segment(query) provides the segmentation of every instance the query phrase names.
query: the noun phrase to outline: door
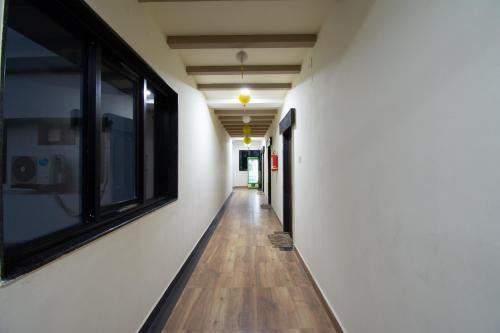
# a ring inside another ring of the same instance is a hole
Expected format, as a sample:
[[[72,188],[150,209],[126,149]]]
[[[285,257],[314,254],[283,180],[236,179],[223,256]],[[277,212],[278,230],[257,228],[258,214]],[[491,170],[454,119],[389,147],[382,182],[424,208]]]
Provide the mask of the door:
[[[292,222],[293,218],[292,193],[293,193],[292,178],[292,127],[283,132],[283,191],[284,195],[283,200],[283,219],[284,217],[283,226],[284,232],[288,232],[293,238]]]
[[[264,165],[264,158],[265,148],[263,147],[261,151],[259,162],[259,174],[260,180],[259,189],[260,191],[264,191],[265,186],[265,182],[264,171],[265,170]]]
[[[268,203],[271,207],[272,201],[272,196],[271,187],[272,189],[271,183],[272,163],[271,155],[272,155],[271,149],[271,145],[269,144],[267,148],[267,152],[268,170],[267,175],[268,181],[267,179],[268,193]]]
[[[293,194],[292,174],[293,144],[293,128],[295,124],[295,116],[296,110],[292,107],[279,124],[279,129],[283,139],[283,213],[283,226],[284,232],[288,232],[292,238],[293,236]]]

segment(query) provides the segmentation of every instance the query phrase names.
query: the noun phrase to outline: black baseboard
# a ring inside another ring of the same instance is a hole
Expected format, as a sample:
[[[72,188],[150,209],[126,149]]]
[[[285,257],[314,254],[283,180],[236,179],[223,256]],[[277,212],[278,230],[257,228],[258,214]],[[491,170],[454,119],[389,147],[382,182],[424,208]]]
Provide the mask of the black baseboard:
[[[139,333],[157,333],[161,332],[168,320],[182,292],[204,251],[220,220],[226,209],[229,202],[232,197],[233,193],[231,193],[224,203],[206,231],[201,238],[163,295],[139,331]]]

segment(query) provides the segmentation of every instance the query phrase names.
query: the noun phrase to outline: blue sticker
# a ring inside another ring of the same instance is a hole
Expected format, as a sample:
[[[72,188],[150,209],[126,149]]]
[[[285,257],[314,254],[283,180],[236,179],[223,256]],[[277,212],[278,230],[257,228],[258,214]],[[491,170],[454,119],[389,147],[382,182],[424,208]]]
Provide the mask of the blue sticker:
[[[40,166],[47,166],[49,164],[49,160],[46,158],[42,159],[41,159],[38,161]]]

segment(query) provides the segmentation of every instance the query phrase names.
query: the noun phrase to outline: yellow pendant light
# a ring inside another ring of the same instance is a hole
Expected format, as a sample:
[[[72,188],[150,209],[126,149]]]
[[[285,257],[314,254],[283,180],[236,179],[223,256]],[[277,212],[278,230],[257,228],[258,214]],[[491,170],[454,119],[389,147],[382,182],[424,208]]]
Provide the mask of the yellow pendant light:
[[[238,98],[239,102],[243,105],[244,109],[248,103],[249,103],[251,99],[251,95],[249,89],[243,87],[240,92]],[[245,51],[241,50],[236,55],[237,60],[240,62],[241,72],[241,77],[243,81],[244,71],[244,64],[247,59],[248,59],[248,55]]]
[[[251,95],[249,89],[245,88],[241,89],[241,90],[238,98],[240,102],[243,106],[245,106],[249,103],[251,99]]]
[[[252,132],[252,127],[249,125],[247,124],[243,126],[243,130],[242,128],[244,134],[246,135],[250,135]]]
[[[244,137],[243,142],[244,144],[248,146],[251,145],[252,141],[253,140],[249,137]]]

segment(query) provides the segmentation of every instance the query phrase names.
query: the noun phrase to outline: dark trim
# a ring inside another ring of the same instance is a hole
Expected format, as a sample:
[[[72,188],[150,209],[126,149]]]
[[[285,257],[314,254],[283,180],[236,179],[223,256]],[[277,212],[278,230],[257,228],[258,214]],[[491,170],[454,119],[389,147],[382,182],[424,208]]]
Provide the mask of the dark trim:
[[[259,167],[260,171],[260,177],[261,177],[259,186],[259,190],[263,192],[266,184],[266,178],[265,176],[266,172],[266,168],[264,167],[265,163],[264,156],[266,153],[266,147],[262,147],[260,154],[259,163],[260,163]]]
[[[267,167],[268,179],[268,205],[272,206],[272,184],[271,186],[272,178],[272,165],[271,167],[272,161],[272,157],[271,159],[272,151],[272,137],[268,137],[270,138],[266,141],[267,151],[268,169]]]
[[[289,127],[286,131],[283,132],[282,136],[283,174],[283,231],[289,233],[293,239],[293,179],[292,175],[293,167],[293,128]]]
[[[6,45],[5,41],[7,29],[7,15],[9,7],[8,1],[4,1],[3,11],[0,15],[2,16],[1,24],[0,29],[1,27],[0,59],[0,133],[0,137],[2,141],[0,145],[0,176],[2,180],[0,183],[3,186],[7,174],[3,162],[5,158],[4,154],[6,153],[3,142],[5,142],[6,134],[4,130],[4,118],[3,116],[4,112],[3,108],[4,100],[4,81],[6,67],[5,56]],[[0,191],[0,277],[5,276],[5,265],[4,261],[5,255],[3,247],[4,242],[3,214],[3,191]]]
[[[152,333],[161,332],[166,324],[191,275],[194,270],[206,247],[217,227],[232,197],[234,192],[230,194],[205,232],[171,283],[168,287],[151,313],[139,331],[139,333]]]
[[[280,135],[286,131],[291,128],[295,125],[296,114],[296,110],[295,108],[291,108],[284,118],[280,121],[279,126]]]
[[[86,125],[82,129],[84,150],[83,159],[84,166],[83,171],[82,185],[83,191],[83,204],[84,220],[88,223],[93,223],[98,220],[100,196],[99,191],[100,168],[99,153],[96,148],[100,140],[100,121],[97,125],[98,119],[96,115],[100,113],[101,97],[101,49],[100,44],[92,41],[88,47],[87,61],[88,61],[86,78],[85,79],[85,92],[86,96],[83,107],[85,111],[82,116]]]
[[[337,333],[344,333],[344,332],[339,322],[330,306],[326,300],[311,272],[309,270],[306,264],[299,251],[295,247],[294,251],[309,279],[315,291],[323,306],[326,311],[328,316],[331,321],[334,328]]]

